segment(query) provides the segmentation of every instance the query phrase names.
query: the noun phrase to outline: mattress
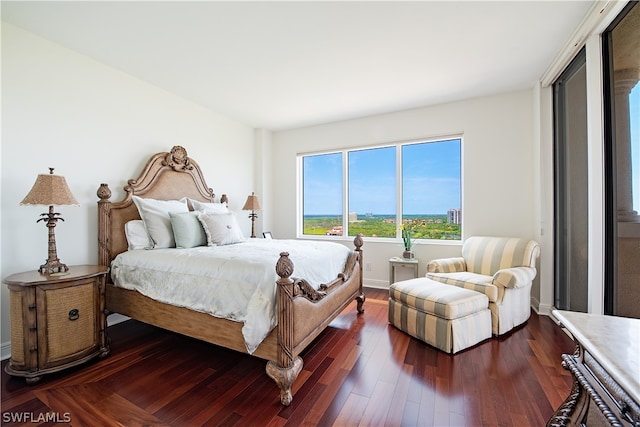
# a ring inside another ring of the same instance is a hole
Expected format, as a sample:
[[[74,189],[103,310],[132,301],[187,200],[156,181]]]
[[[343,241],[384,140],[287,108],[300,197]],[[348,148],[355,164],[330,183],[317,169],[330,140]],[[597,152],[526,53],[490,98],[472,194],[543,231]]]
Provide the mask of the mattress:
[[[294,265],[293,277],[303,278],[317,290],[321,284],[331,282],[343,271],[350,249],[338,243],[318,241],[249,239],[241,243],[222,246],[206,246],[187,249],[176,249],[132,250],[119,254],[111,263],[111,276],[115,286],[137,291],[148,297],[161,302],[188,308],[222,318],[243,323],[242,331],[248,353],[252,354],[262,341],[277,324],[276,307],[276,282],[279,278],[274,268],[281,252],[287,252]]]

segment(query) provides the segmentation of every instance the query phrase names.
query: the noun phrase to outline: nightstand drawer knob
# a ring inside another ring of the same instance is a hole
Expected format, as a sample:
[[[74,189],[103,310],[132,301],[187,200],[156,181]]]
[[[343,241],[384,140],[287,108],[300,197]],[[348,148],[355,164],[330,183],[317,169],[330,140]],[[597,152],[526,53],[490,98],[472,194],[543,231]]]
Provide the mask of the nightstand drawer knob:
[[[74,321],[78,319],[79,317],[79,310],[77,309],[71,309],[68,314],[69,320]]]

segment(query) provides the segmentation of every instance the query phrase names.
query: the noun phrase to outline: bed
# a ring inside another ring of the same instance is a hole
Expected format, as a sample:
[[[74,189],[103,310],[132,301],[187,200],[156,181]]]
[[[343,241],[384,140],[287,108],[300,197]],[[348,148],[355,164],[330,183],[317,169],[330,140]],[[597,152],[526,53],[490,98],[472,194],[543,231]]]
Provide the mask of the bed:
[[[249,350],[242,332],[243,323],[182,306],[159,301],[134,290],[116,286],[112,276],[108,281],[106,295],[107,314],[118,313],[143,322],[266,360],[266,372],[276,383],[280,390],[280,400],[283,405],[290,405],[292,398],[292,386],[303,366],[300,353],[355,299],[357,313],[363,313],[365,298],[362,285],[363,242],[361,236],[355,236],[353,251],[349,249],[341,271],[335,271],[333,280],[317,285],[295,274],[296,253],[282,251],[274,264],[276,282],[274,286],[276,325],[256,347]],[[111,266],[117,256],[128,251],[129,247],[124,227],[131,221],[141,220],[136,204],[139,199],[170,201],[184,199],[206,203],[216,203],[214,191],[207,186],[200,168],[182,146],[175,146],[168,152],[157,153],[150,157],[138,178],[129,180],[124,189],[126,193],[121,201],[110,202],[111,192],[107,184],[101,184],[98,190],[98,242],[99,264]],[[322,256],[315,261],[320,265],[327,265]],[[227,197],[223,194],[217,203],[227,203]]]

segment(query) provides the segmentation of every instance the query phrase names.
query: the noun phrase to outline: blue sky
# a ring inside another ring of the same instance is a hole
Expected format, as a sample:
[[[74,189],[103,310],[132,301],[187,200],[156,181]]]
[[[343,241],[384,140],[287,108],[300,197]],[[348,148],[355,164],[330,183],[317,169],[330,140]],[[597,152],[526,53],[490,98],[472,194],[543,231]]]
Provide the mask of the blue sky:
[[[436,142],[407,145],[403,146],[403,210],[406,215],[423,214],[445,214],[450,208],[460,208],[460,139],[453,142]],[[348,152],[349,172],[349,211],[363,215],[367,213],[380,214],[395,214],[396,200],[396,147],[383,147]],[[338,215],[342,213],[342,152],[324,155],[308,156],[304,158],[304,214],[309,215]]]
[[[303,184],[303,191],[304,197],[303,202],[305,215],[342,215],[342,153],[329,154],[309,156],[304,157],[303,162],[303,171],[304,175]]]

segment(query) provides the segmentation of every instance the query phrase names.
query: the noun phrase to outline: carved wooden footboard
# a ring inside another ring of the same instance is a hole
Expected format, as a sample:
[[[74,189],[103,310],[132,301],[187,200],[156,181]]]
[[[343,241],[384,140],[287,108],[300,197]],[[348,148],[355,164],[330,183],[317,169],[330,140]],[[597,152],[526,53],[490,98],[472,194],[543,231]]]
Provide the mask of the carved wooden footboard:
[[[303,364],[299,354],[354,298],[358,301],[357,310],[362,314],[365,298],[362,287],[362,238],[357,235],[353,242],[357,249],[351,253],[342,274],[330,284],[322,285],[319,291],[314,290],[305,280],[290,278],[293,271],[293,264],[286,252],[280,254],[280,258],[276,265],[276,271],[279,277],[277,294],[278,314],[277,338],[278,342],[277,360],[269,360],[266,369],[267,373],[278,385],[281,391],[281,403],[288,406],[292,400],[291,387],[302,368]]]
[[[278,324],[252,354],[268,361],[266,372],[279,385],[282,405],[289,405],[292,400],[291,387],[302,368],[302,361],[299,355],[327,326],[350,303],[357,299],[357,311],[362,314],[365,298],[362,285],[362,238],[358,235],[354,240],[355,249],[351,252],[342,272],[336,272],[336,279],[315,291],[303,278],[292,278],[293,264],[287,253],[282,253],[275,267],[278,277],[277,286]],[[102,184],[98,190],[98,240],[99,262],[108,266],[118,254],[128,249],[124,229],[126,222],[140,218],[131,196],[164,200],[178,199],[185,197],[205,202],[214,202],[214,193],[206,184],[198,164],[187,156],[186,149],[176,146],[169,152],[157,153],[150,158],[138,179],[128,181],[124,188],[126,195],[122,201],[110,202],[111,192],[107,184]],[[137,292],[115,287],[109,279],[106,294],[106,313],[119,313],[143,322],[241,352],[246,352],[242,331],[242,324],[206,314],[156,301]],[[221,201],[227,200],[223,194]]]

